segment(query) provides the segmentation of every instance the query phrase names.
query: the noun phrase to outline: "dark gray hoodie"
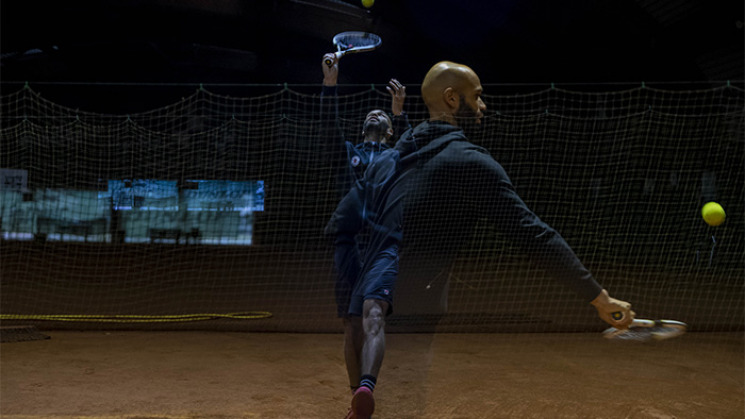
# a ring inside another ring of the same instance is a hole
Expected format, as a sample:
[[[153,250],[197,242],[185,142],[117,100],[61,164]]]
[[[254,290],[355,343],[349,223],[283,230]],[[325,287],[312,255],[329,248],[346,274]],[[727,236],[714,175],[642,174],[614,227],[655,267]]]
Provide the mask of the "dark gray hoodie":
[[[458,251],[472,236],[478,220],[487,220],[557,279],[574,290],[586,301],[592,301],[602,289],[559,233],[545,223],[531,211],[518,195],[502,166],[494,160],[486,150],[469,142],[461,129],[445,122],[427,121],[408,131],[397,142],[395,149],[384,152],[366,171],[364,180],[356,184],[338,207],[327,228],[329,234],[353,234],[366,227],[370,228],[370,236],[362,260],[363,272],[379,252],[395,244],[400,244],[400,284],[421,294],[418,299],[423,306],[412,312],[443,313],[447,306],[447,271]]]

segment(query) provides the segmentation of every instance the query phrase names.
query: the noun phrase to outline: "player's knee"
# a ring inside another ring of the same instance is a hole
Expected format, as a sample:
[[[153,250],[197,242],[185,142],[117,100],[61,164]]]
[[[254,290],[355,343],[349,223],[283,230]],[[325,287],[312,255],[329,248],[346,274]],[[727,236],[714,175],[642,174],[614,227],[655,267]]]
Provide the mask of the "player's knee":
[[[364,326],[364,331],[366,335],[371,336],[376,336],[380,334],[384,331],[385,321],[383,316],[372,315],[372,316],[365,319]]]
[[[386,302],[375,300],[366,300],[364,308],[364,326],[366,334],[373,334],[375,335],[379,333],[384,329],[385,323]]]

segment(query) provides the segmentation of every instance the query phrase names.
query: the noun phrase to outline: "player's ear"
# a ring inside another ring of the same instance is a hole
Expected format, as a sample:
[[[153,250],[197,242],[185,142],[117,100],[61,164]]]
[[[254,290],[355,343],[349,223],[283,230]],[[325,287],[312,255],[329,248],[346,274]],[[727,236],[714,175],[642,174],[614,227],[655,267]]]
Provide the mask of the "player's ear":
[[[454,110],[458,108],[460,98],[456,91],[451,87],[447,87],[443,92],[443,99],[446,104],[449,108]]]

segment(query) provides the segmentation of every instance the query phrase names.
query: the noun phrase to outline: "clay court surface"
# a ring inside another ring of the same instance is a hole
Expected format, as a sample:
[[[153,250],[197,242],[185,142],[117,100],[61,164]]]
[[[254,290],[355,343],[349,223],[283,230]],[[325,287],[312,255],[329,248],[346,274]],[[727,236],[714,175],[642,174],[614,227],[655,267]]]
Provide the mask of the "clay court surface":
[[[743,334],[690,333],[676,340],[646,344],[610,343],[593,334],[388,334],[388,350],[376,392],[378,418],[744,418]],[[172,332],[92,331],[47,331],[51,339],[5,343],[0,346],[0,415],[7,419],[50,418],[343,418],[350,401],[341,351],[342,335],[179,331]]]

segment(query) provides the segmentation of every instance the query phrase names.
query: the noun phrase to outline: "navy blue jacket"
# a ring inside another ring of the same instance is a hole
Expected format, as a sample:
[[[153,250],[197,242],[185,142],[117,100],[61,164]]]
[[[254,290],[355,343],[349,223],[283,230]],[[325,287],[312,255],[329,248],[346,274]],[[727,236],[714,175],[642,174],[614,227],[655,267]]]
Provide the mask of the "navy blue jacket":
[[[381,143],[371,142],[362,142],[355,145],[349,141],[344,141],[344,136],[341,129],[338,125],[338,117],[337,86],[323,86],[321,94],[322,102],[322,109],[327,125],[333,125],[333,134],[325,134],[337,137],[331,141],[343,143],[346,149],[346,159],[349,171],[349,176],[353,182],[363,178],[365,171],[371,162],[382,152],[390,148],[390,145]],[[391,117],[394,134],[388,141],[393,144],[403,133],[411,127],[405,112],[400,115],[395,115]],[[346,184],[347,190],[350,184]]]

